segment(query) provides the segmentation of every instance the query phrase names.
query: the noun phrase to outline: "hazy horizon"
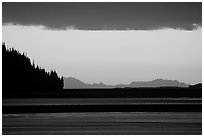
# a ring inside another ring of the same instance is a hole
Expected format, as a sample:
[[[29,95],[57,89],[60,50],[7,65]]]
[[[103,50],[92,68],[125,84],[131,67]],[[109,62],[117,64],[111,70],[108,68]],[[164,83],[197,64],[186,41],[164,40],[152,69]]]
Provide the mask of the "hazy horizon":
[[[9,3],[3,2],[3,8],[2,19],[3,23],[2,30],[2,40],[6,43],[8,47],[13,47],[22,52],[27,53],[28,57],[35,61],[36,64],[48,70],[56,70],[59,75],[65,77],[74,77],[86,83],[97,83],[102,82],[109,85],[122,84],[126,84],[135,81],[150,81],[158,78],[176,80],[189,84],[194,84],[202,82],[202,17],[201,15],[202,7],[201,3]]]

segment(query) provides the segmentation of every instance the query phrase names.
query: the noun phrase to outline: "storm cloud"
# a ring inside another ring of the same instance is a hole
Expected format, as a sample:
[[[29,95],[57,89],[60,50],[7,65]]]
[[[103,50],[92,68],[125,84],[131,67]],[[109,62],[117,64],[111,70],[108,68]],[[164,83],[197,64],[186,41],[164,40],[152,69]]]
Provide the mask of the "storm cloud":
[[[93,2],[79,3],[70,2],[62,3],[64,2],[53,3],[31,2],[3,2],[2,15],[3,25],[10,24],[43,26],[48,29],[55,29],[64,30],[68,29],[91,30],[150,30],[166,28],[192,30],[196,28],[202,24],[202,2],[195,2],[191,3],[187,2],[178,3],[178,2],[173,3],[165,2],[161,3],[157,2],[153,3],[147,2],[144,3],[140,2]]]

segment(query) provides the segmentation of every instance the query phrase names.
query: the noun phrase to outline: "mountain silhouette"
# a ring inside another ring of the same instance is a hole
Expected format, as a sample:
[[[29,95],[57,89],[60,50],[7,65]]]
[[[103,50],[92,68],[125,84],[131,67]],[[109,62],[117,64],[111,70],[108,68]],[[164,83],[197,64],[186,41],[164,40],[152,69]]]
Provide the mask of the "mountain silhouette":
[[[96,84],[97,83],[91,84],[85,83],[73,77],[64,77],[64,88],[67,89],[82,89],[86,88],[84,89],[89,88],[114,88],[114,86],[106,85],[102,83]]]
[[[124,85],[117,85],[117,87],[188,87],[189,85],[178,81],[176,80],[169,80],[159,79],[155,79],[155,80],[143,82],[140,81],[136,82],[131,82],[130,84]]]
[[[64,88],[67,89],[72,89],[95,88],[125,88],[130,87],[128,88],[145,87],[188,87],[189,85],[178,81],[176,80],[171,80],[157,79],[150,81],[143,82],[141,81],[136,82],[132,82],[129,84],[110,85],[106,85],[102,83],[97,84],[93,84],[85,83],[73,77],[64,77]]]

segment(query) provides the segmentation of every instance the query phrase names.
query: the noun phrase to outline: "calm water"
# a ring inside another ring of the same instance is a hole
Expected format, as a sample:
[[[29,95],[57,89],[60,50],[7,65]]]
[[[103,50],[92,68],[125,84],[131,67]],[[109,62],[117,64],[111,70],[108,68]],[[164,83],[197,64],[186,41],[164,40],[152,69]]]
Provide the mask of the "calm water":
[[[39,113],[7,114],[2,114],[2,133],[5,134],[73,134],[99,134],[97,135],[106,134],[115,134],[119,135],[130,134],[153,135],[155,134],[170,135],[189,135],[202,134],[202,112],[87,112],[85,113]],[[3,99],[2,102],[3,106],[9,106],[46,105],[109,105],[147,104],[202,104],[202,98],[105,98],[85,98],[81,99],[71,98],[40,98],[36,99],[32,98],[23,98],[21,99]]]
[[[3,99],[2,102],[3,106],[8,106],[27,105],[110,105],[117,105],[140,104],[202,104],[202,99],[200,98],[20,98],[16,99]]]
[[[198,134],[202,133],[202,112],[146,112],[142,113],[138,112],[123,112],[125,113],[118,112],[104,113],[100,112],[100,113],[91,112],[89,113],[44,113],[22,114],[4,114],[2,120],[3,125],[2,130],[3,134],[100,134],[143,134],[147,135],[160,134],[167,135],[171,134],[176,135],[183,134],[181,135]]]

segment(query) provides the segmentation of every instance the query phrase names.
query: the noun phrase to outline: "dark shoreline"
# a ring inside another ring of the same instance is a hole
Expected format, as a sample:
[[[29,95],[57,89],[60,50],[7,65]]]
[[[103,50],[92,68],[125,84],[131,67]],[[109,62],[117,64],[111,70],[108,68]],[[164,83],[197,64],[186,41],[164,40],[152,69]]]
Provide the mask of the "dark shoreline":
[[[179,98],[184,97],[188,97],[192,98],[193,97],[198,98],[202,98],[202,89],[200,88],[190,88],[170,87],[162,87],[160,88],[123,88],[103,89],[73,89],[53,90],[34,90],[30,89],[26,90],[17,90],[11,94],[7,94],[7,90],[3,88],[3,98],[140,98],[147,97],[145,98],[158,97],[164,97],[162,98],[169,97],[174,97]]]
[[[2,112],[3,114],[16,113],[50,113],[77,112],[202,112],[202,105],[195,104],[193,105],[180,105],[174,104],[176,105],[39,105],[19,106],[3,106],[2,108]]]

